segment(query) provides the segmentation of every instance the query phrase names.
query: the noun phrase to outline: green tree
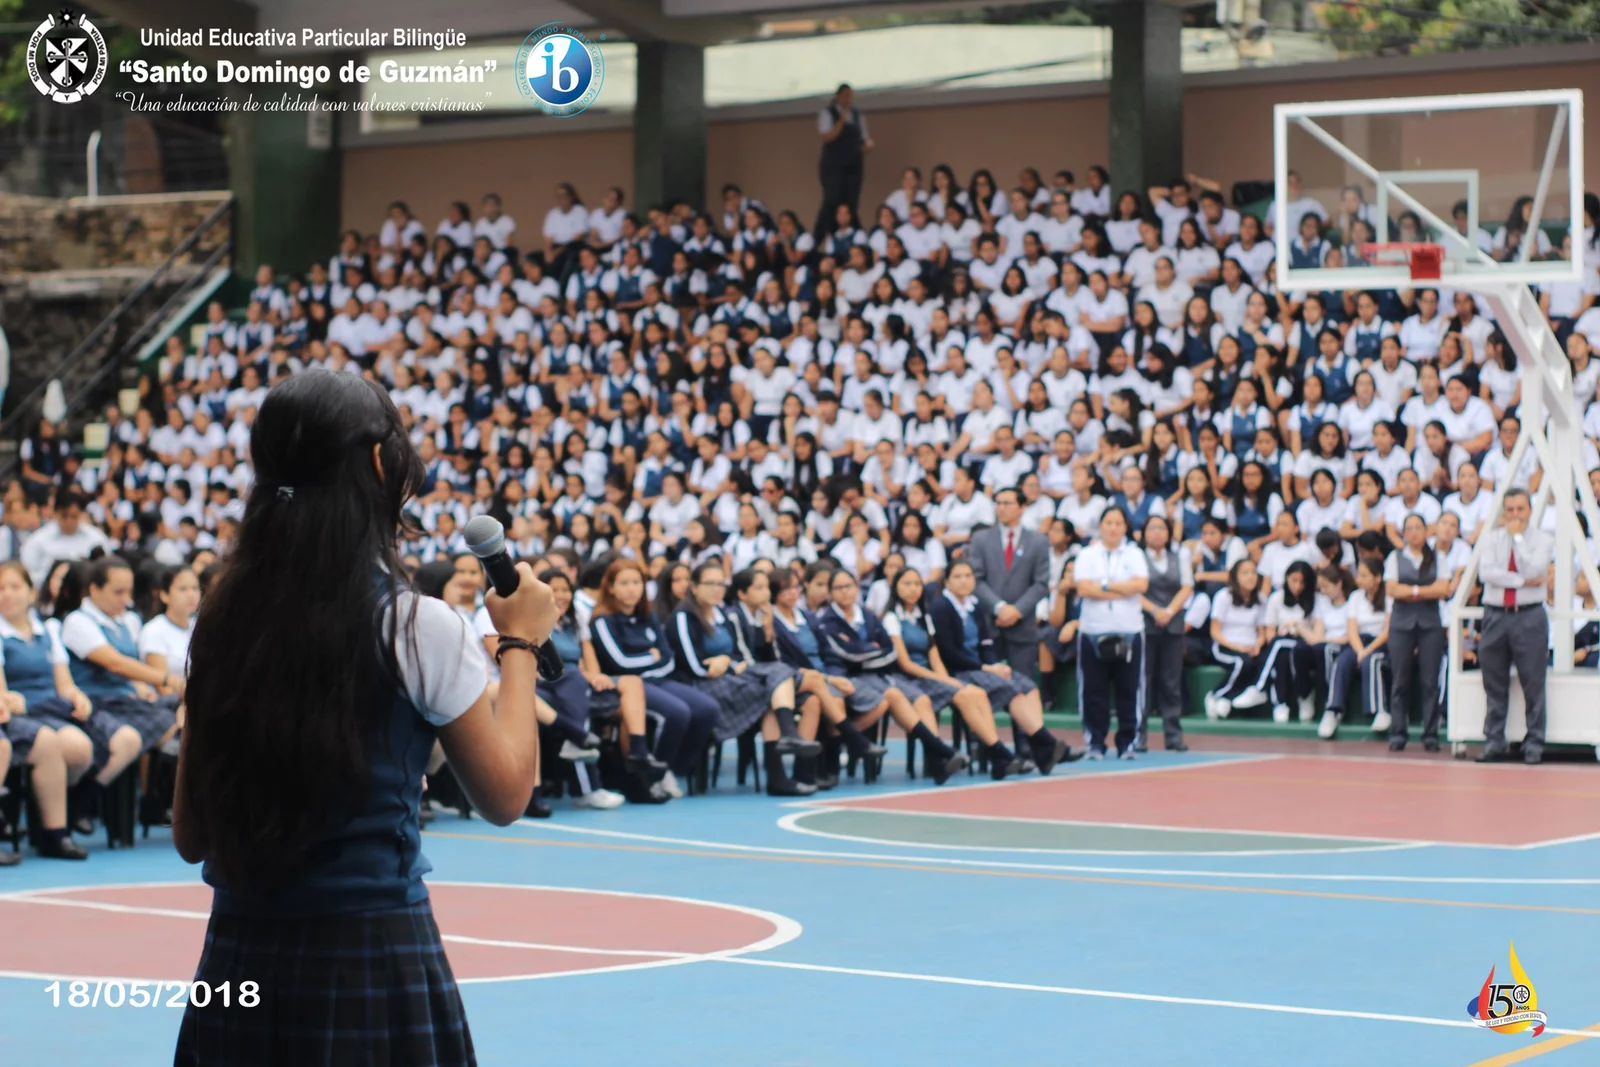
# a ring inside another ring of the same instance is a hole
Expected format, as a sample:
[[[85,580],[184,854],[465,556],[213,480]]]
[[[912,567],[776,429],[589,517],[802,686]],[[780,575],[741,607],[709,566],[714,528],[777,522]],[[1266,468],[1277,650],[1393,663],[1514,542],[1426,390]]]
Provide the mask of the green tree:
[[[1600,2],[1568,2],[1564,0],[1408,0],[1394,3],[1359,0],[1352,2],[1329,2],[1315,5],[1325,31],[1335,46],[1345,53],[1410,54],[1587,41],[1600,37]]]

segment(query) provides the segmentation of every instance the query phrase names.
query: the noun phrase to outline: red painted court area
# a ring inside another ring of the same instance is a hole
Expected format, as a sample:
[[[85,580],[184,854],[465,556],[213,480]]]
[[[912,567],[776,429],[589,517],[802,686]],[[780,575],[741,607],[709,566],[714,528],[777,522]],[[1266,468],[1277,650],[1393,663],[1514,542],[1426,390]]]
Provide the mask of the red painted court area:
[[[1286,756],[1123,772],[1064,775],[987,787],[918,792],[887,797],[842,801],[821,806],[940,814],[1222,831],[1239,831],[1492,846],[1525,846],[1600,833],[1600,782],[1591,771],[1558,767],[1488,766],[1440,760],[1360,760],[1347,758]]]
[[[469,981],[522,978],[675,962],[717,952],[744,950],[781,935],[779,924],[764,915],[704,902],[649,896],[510,886],[430,883],[433,906],[456,978]],[[191,979],[202,948],[211,894],[203,885],[151,885],[52,890],[0,899],[0,973],[170,981]],[[71,924],[58,922],[69,913]]]

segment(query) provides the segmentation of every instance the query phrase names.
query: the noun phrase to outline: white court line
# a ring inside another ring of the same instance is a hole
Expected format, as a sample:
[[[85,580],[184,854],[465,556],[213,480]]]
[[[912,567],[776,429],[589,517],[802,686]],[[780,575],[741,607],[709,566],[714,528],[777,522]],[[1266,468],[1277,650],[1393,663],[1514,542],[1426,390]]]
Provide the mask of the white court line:
[[[1271,1013],[1400,1023],[1452,1028],[1480,1029],[1471,1021],[1396,1014],[1150,994],[1009,982],[760,959],[728,958],[724,962],[742,965],[919,982],[1114,1000],[1242,1010]],[[1546,1027],[1542,1034],[1596,1038],[1600,1032]]]
[[[747,945],[705,953],[680,953],[651,950],[621,950],[473,938],[469,936],[440,934],[446,942],[603,956],[652,957],[643,962],[534,974],[523,974],[457,979],[458,985],[526,981],[658,968],[733,957],[747,953],[764,952],[796,940],[804,930],[800,923],[779,913],[728,903],[661,894],[583,888],[458,881],[429,881],[428,885],[441,887],[488,888],[658,900],[741,913],[767,921],[774,929],[767,937]],[[196,882],[150,882],[97,885],[80,885],[24,890],[0,894],[0,902],[72,907],[129,914],[209,920],[210,913],[77,899],[59,899],[47,894],[104,890],[193,887]],[[142,982],[149,985],[157,979],[72,975],[0,969],[0,978],[53,981]]]
[[[1093,874],[1108,874],[1252,880],[1356,882],[1427,884],[1553,886],[1600,886],[1600,878],[1492,878],[1461,876],[1409,876],[1401,875],[1257,872],[1045,864],[936,856],[816,850],[740,844],[586,828],[525,819],[512,826],[564,833],[738,852],[827,859],[883,861],[994,869]],[[1253,857],[1264,853],[1248,853]]]
[[[1380,852],[1408,850],[1438,844],[1434,842],[1392,841],[1384,844],[1316,847],[1300,849],[1254,849],[1197,851],[1192,849],[1144,850],[1116,849],[1061,849],[947,844],[928,842],[904,842],[905,846],[976,852],[1012,852],[1026,854],[1162,856],[1201,854],[1220,857],[1319,855],[1333,853]],[[999,816],[972,816],[944,813],[845,808],[823,809],[788,813],[777,821],[779,829],[802,835],[876,845],[895,845],[893,840],[844,834],[802,826],[799,821],[808,816],[830,811],[869,811],[876,814],[915,815],[936,818],[964,819],[969,818],[1075,826],[1104,827],[1175,832],[1253,835],[1280,837],[1303,837],[1336,841],[1353,839],[1311,834],[1288,834],[1260,831],[1202,829],[1119,823],[1097,823],[1063,820],[1033,819],[1011,819]],[[1380,837],[1359,840],[1387,840]]]
[[[1123,769],[1073,772],[1061,774],[999,781],[983,781],[960,785],[928,786],[854,796],[817,799],[784,803],[783,807],[806,808],[853,808],[864,805],[856,803],[911,796],[923,796],[936,789],[939,795],[998,788],[1041,785],[1046,783],[1090,780],[1102,778],[1188,771],[1211,767],[1275,761],[1286,757],[1282,754],[1227,754],[1228,758],[1201,762],[1156,766],[1147,765]]]

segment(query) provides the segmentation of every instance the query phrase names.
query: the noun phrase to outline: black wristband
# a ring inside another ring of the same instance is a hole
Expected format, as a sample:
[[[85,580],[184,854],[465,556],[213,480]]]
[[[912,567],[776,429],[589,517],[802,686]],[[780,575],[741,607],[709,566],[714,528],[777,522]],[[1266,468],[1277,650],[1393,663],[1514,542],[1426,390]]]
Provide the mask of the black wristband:
[[[556,680],[564,675],[564,664],[557,649],[548,641],[538,645],[521,638],[505,635],[497,635],[497,645],[494,657],[497,665],[501,663],[503,653],[508,650],[524,650],[535,654],[537,667],[540,677],[548,681]]]
[[[521,638],[505,635],[497,635],[497,645],[494,656],[497,665],[501,664],[504,653],[511,650],[522,650],[538,655],[538,648],[530,642]]]

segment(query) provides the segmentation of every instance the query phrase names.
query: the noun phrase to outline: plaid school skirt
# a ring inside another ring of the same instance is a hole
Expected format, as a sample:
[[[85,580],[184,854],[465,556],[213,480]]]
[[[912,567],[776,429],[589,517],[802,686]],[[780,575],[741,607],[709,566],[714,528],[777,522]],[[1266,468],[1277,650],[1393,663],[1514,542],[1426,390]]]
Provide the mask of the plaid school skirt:
[[[993,710],[1005,710],[1016,697],[1032,692],[1037,688],[1032,679],[1014,672],[1010,680],[990,671],[979,669],[958,672],[954,675],[960,682],[978,687],[984,691],[989,700]]]
[[[717,678],[697,678],[685,683],[712,699],[718,704],[719,720],[712,734],[717,742],[741,735],[765,715],[771,704],[767,678],[748,670],[742,674],[725,673]]]
[[[915,677],[905,674],[896,674],[896,684],[913,703],[920,695],[928,697],[935,711],[950,705],[962,685],[937,679],[930,679]]]
[[[141,737],[141,751],[150,751],[176,723],[175,704],[169,706],[168,697],[157,703],[150,703],[131,697],[118,696],[92,699],[93,709],[87,721],[73,719],[71,703],[58,697],[40,701],[29,707],[30,714],[37,715],[44,726],[71,725],[80,728],[92,742],[94,754],[93,768],[98,769],[106,763],[110,756],[109,744],[111,737],[124,726],[132,727]]]
[[[374,912],[286,918],[212,915],[195,980],[213,990],[209,1007],[188,1006],[183,1017],[174,1062],[177,1067],[278,1067],[291,1064],[295,1067],[456,1067],[477,1062],[462,1003],[428,901],[413,906]],[[238,992],[241,982],[255,982],[260,999],[253,1008],[240,1005]],[[220,1007],[216,991],[225,982],[231,983],[232,1007]]]
[[[890,690],[898,690],[914,701],[921,692],[913,688],[913,680],[899,673],[870,673],[847,676],[854,687],[854,693],[845,698],[848,711],[853,714],[866,714],[883,702]]]
[[[26,763],[35,738],[40,730],[48,726],[27,715],[14,715],[5,723],[0,725],[0,735],[6,738],[11,744],[10,766],[15,767]]]

